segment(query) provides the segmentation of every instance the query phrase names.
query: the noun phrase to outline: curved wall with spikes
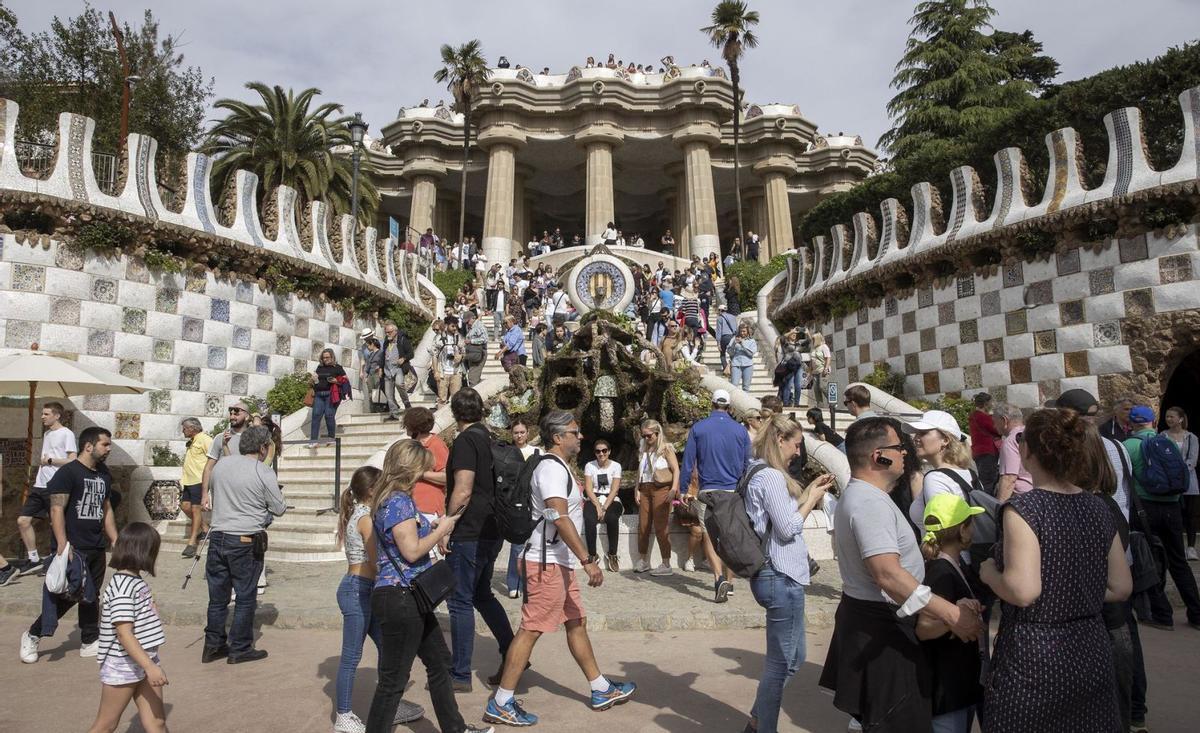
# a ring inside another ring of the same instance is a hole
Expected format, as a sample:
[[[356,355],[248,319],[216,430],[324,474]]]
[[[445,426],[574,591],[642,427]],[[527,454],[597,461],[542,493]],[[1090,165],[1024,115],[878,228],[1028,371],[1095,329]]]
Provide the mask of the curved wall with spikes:
[[[796,250],[784,274],[761,291],[760,302],[776,304],[769,315],[779,321],[800,321],[826,334],[835,358],[835,380],[844,386],[867,375],[879,361],[906,375],[906,394],[931,398],[986,389],[1022,407],[1033,407],[1069,388],[1081,387],[1106,397],[1120,391],[1139,395],[1155,405],[1188,346],[1186,334],[1200,315],[1200,264],[1196,221],[1154,232],[1138,222],[1139,212],[1160,199],[1200,201],[1200,86],[1179,94],[1184,133],[1180,159],[1167,170],[1157,171],[1148,164],[1139,109],[1126,107],[1104,116],[1109,145],[1104,181],[1094,189],[1084,187],[1080,139],[1072,128],[1060,129],[1045,136],[1051,162],[1043,196],[1037,203],[1026,200],[1028,177],[1021,150],[1009,147],[994,155],[997,181],[989,210],[977,171],[965,165],[951,172],[953,197],[946,217],[936,188],[928,183],[913,185],[911,210],[893,198],[882,201],[878,218],[863,212]],[[1069,233],[1101,219],[1112,222],[1117,234],[1094,241],[1073,241]],[[1019,235],[1053,236],[1051,244],[1027,251]],[[1159,350],[1154,342],[1171,342]]]
[[[280,376],[314,369],[321,349],[329,347],[348,370],[358,367],[354,353],[362,327],[381,331],[375,319],[347,315],[324,298],[303,297],[249,280],[192,269],[180,274],[150,270],[140,256],[98,256],[55,237],[20,232],[0,235],[0,348],[15,349],[40,348],[137,379],[154,389],[144,395],[96,395],[68,401],[76,430],[90,423],[111,429],[117,444],[112,463],[137,466],[151,463],[151,449],[163,443],[182,456],[179,423],[183,417],[199,417],[208,429],[222,417],[233,398],[249,395],[263,397]],[[177,239],[182,234],[212,250],[230,249],[274,258],[350,292],[408,305],[431,318],[441,314],[445,299],[392,238],[379,243],[376,229],[366,228],[357,253],[351,217],[342,216],[330,232],[328,207],[318,201],[305,210],[304,236],[296,225],[297,192],[280,186],[267,209],[274,234],[268,237],[256,201],[257,178],[250,172],[238,171],[229,227],[222,224],[212,203],[210,157],[189,153],[181,209],[173,212],[160,198],[155,169],[156,140],[139,134],[129,135],[125,183],[117,196],[101,192],[92,169],[93,120],[75,114],[60,115],[58,147],[53,167],[45,179],[23,175],[14,150],[18,105],[0,98],[0,205],[6,211],[44,207],[70,216],[120,219],[161,229],[165,238]],[[24,435],[24,421],[0,430],[0,439]]]

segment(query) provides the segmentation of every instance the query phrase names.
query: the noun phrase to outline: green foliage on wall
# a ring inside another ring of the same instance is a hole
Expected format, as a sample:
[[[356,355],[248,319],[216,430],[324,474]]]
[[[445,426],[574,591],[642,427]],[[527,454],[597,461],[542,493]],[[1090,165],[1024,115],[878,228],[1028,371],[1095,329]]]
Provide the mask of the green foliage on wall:
[[[862,377],[861,381],[877,388],[894,396],[900,396],[904,394],[904,379],[905,375],[893,372],[887,362],[876,362],[872,372]]]
[[[396,304],[388,307],[384,312],[385,318],[394,322],[399,330],[407,334],[414,349],[430,326],[430,320],[416,311],[403,305]],[[376,334],[382,343],[384,336],[381,332]]]
[[[132,244],[136,238],[136,233],[128,227],[117,223],[98,220],[82,225],[75,237],[75,246],[84,249],[90,249],[100,255],[109,256],[117,254]]]
[[[154,445],[151,449],[151,466],[157,466],[174,467],[181,466],[183,462],[182,458],[176,453],[171,450],[169,445]]]

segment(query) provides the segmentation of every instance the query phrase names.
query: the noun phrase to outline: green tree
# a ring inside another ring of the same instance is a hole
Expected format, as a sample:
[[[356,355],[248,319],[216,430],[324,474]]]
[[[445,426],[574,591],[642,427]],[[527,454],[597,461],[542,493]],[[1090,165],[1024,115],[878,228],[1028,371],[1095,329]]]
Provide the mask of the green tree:
[[[42,142],[53,140],[60,112],[80,113],[96,120],[95,151],[115,151],[120,147],[119,130],[123,77],[108,17],[86,3],[80,15],[63,19],[55,16],[48,30],[28,35],[20,29],[15,14],[0,5],[0,93],[21,105],[19,137]],[[148,9],[137,27],[125,23],[122,31],[132,74],[140,78],[134,86],[130,106],[130,129],[156,138],[164,154],[187,152],[202,138],[206,102],[212,97],[213,79],[206,79],[199,67],[185,66],[178,35],[161,36],[158,22]]]
[[[886,105],[895,125],[878,141],[898,162],[916,155],[961,156],[963,139],[976,129],[993,128],[1032,102],[1035,92],[1044,89],[1058,72],[1058,62],[1041,54],[1042,48],[1029,31],[1019,34],[1004,32],[984,33],[996,11],[984,0],[927,0],[917,5],[909,24],[913,27],[891,85],[899,91]]]
[[[215,157],[213,172],[215,189],[222,192],[239,168],[258,174],[260,203],[281,184],[297,190],[301,204],[319,200],[328,203],[336,215],[351,213],[353,168],[351,159],[338,148],[350,149],[352,141],[348,124],[352,118],[344,116],[340,105],[328,101],[311,110],[314,99],[322,91],[310,87],[296,94],[279,86],[270,87],[260,82],[249,82],[245,86],[259,95],[262,104],[254,104],[232,99],[221,99],[213,106],[229,113],[212,127],[201,150]],[[359,223],[368,224],[373,221],[379,202],[379,194],[370,178],[359,176]],[[369,172],[369,159],[364,159],[362,170]]]
[[[741,258],[745,260],[746,248],[740,185],[740,126],[742,110],[742,100],[739,62],[746,48],[756,48],[758,40],[751,30],[760,21],[758,12],[748,10],[747,4],[741,0],[722,0],[713,9],[710,20],[712,24],[701,29],[714,47],[720,49],[729,69],[734,99],[733,127],[734,139],[734,178],[738,236],[742,244]]]
[[[479,39],[474,39],[456,48],[444,43],[439,50],[443,65],[433,76],[434,81],[446,84],[455,101],[455,107],[463,116],[463,153],[460,197],[458,243],[464,240],[465,226],[467,175],[470,153],[470,144],[473,104],[482,85],[492,75],[482,54]]]

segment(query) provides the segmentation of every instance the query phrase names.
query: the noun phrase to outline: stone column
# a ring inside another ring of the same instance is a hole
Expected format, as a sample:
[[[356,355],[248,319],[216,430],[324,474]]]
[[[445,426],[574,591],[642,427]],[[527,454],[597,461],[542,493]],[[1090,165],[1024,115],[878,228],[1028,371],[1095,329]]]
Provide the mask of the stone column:
[[[664,169],[664,173],[674,181],[675,187],[675,192],[673,197],[674,207],[671,211],[672,227],[672,232],[676,242],[675,248],[670,254],[677,256],[682,256],[689,250],[689,236],[690,230],[688,196],[683,162],[669,164]]]
[[[418,238],[425,233],[426,229],[433,228],[437,196],[436,179],[430,175],[417,175],[412,178],[412,191],[409,224],[414,231],[407,232],[409,236]]]
[[[758,188],[743,189],[743,201],[745,202],[747,218],[744,224],[748,234],[751,230],[759,235],[761,244],[759,257],[760,261],[765,261],[764,251],[767,245],[765,226],[767,219],[765,209],[765,202],[763,190]]]
[[[795,164],[790,160],[777,160],[769,159],[754,166],[754,171],[763,177],[766,221],[760,224],[764,230],[761,234],[766,240],[768,246],[760,249],[760,260],[764,261],[780,253],[791,251],[794,245],[789,198],[787,188],[787,176],[795,171]]]
[[[528,173],[524,166],[519,166],[514,178],[513,209],[513,221],[511,237],[518,250],[524,246],[528,236],[528,225],[526,220],[525,191],[525,183]]]
[[[709,140],[691,139],[684,143],[685,174],[688,203],[689,226],[687,255],[706,258],[711,251],[720,254],[720,246],[716,210],[715,193],[712,173]]]
[[[621,132],[615,126],[608,124],[591,124],[575,135],[575,140],[586,149],[586,194],[584,242],[589,246],[601,242],[603,232],[609,222],[615,221],[612,150],[624,140]]]
[[[513,243],[512,238],[514,218],[516,165],[516,154],[518,147],[524,143],[524,134],[507,126],[498,125],[483,130],[478,137],[477,145],[488,152],[488,172],[481,246],[489,263],[506,262],[513,256]]]

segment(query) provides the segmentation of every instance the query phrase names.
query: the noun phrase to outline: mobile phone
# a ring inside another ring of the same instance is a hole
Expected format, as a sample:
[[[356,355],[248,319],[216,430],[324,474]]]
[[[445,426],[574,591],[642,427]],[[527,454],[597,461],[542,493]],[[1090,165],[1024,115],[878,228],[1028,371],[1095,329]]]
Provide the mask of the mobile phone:
[[[456,517],[462,515],[466,510],[469,505],[465,503],[451,515]]]

